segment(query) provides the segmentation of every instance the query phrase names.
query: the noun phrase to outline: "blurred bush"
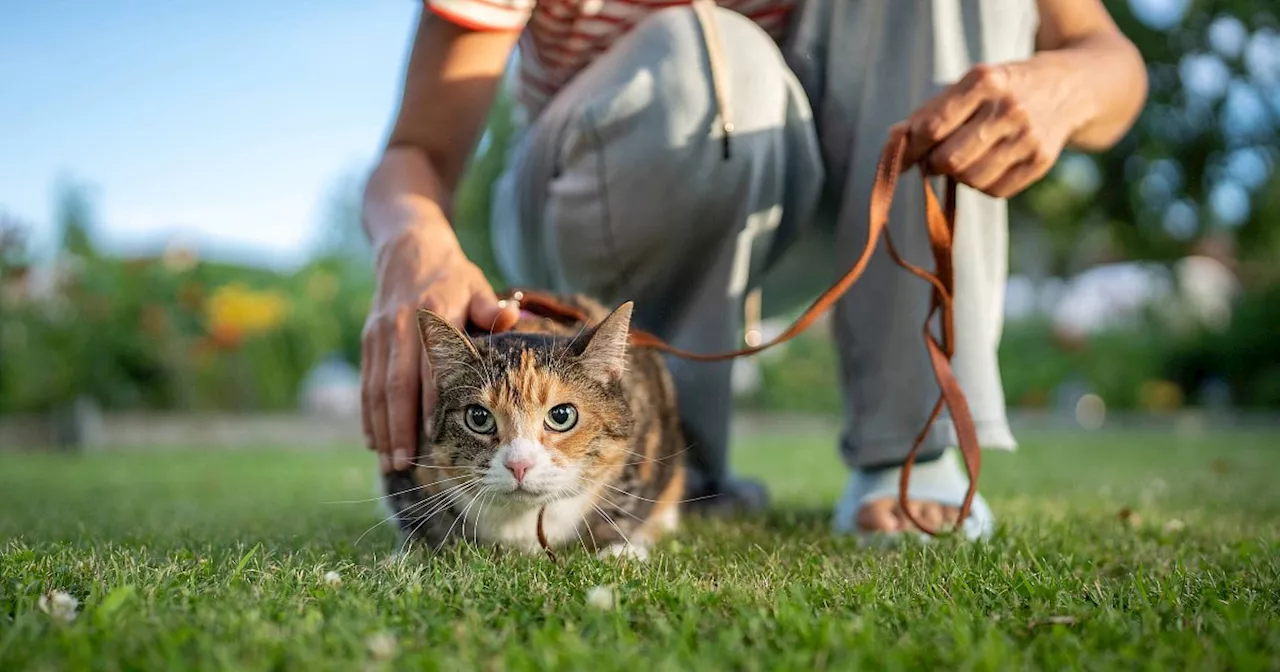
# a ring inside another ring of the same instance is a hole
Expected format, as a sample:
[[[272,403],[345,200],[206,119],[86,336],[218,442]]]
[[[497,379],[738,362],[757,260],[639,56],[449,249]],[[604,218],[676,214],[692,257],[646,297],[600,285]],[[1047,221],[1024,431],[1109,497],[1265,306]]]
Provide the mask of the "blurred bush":
[[[1271,285],[1244,295],[1237,305],[1230,324],[1219,332],[1201,327],[1172,329],[1166,317],[1153,312],[1141,317],[1135,326],[1114,329],[1079,339],[1062,338],[1045,318],[1021,320],[1007,324],[998,354],[1008,406],[1043,410],[1075,403],[1072,396],[1088,392],[1099,395],[1110,409],[1165,413],[1186,406],[1280,409],[1280,340],[1277,325],[1280,320],[1280,285]],[[812,329],[775,354],[759,359],[759,384],[739,397],[740,406],[749,409],[838,413],[841,409],[837,359],[830,336]]]
[[[317,260],[290,274],[197,260],[187,252],[173,250],[159,257],[127,259],[64,254],[39,286],[35,273],[11,270],[0,315],[0,412],[35,412],[59,409],[86,395],[108,409],[281,409],[295,406],[301,379],[314,364],[332,352],[358,363],[360,331],[372,286],[367,273],[354,274],[334,260]]]
[[[1012,268],[1036,278],[1070,274],[1106,258],[1178,260],[1208,236],[1227,233],[1240,251],[1239,272],[1246,291],[1227,330],[1217,332],[1166,329],[1157,321],[1072,342],[1056,338],[1045,321],[1008,323],[999,356],[1010,405],[1051,407],[1068,388],[1093,390],[1112,408],[1168,409],[1187,403],[1232,403],[1252,407],[1280,407],[1280,227],[1280,153],[1276,130],[1280,104],[1280,27],[1273,0],[1210,0],[1192,3],[1163,3],[1165,14],[1151,14],[1153,3],[1109,0],[1107,6],[1147,59],[1151,76],[1151,101],[1135,128],[1112,152],[1094,156],[1068,155],[1048,178],[1013,203]],[[58,410],[87,395],[108,409],[286,409],[297,405],[300,383],[316,364],[335,355],[354,366],[359,364],[360,333],[374,287],[368,249],[360,225],[359,189],[364,176],[353,176],[332,204],[323,239],[310,262],[289,273],[215,262],[176,247],[145,259],[103,256],[93,245],[91,204],[74,188],[64,194],[58,221],[62,234],[55,264],[36,264],[20,223],[0,218],[0,413]],[[837,412],[841,403],[829,334],[814,330],[758,362],[762,383],[739,401],[748,408]],[[500,174],[514,129],[510,97],[503,91],[490,114],[484,138],[471,160],[453,203],[454,226],[470,257],[501,287],[488,228],[493,181]]]
[[[1275,284],[1247,294],[1238,304],[1230,324],[1225,330],[1218,332],[1203,331],[1180,343],[1170,354],[1167,372],[1184,390],[1228,390],[1235,405],[1249,408],[1280,408],[1280,284]]]
[[[0,221],[0,413],[58,411],[87,396],[106,409],[231,410],[283,410],[297,407],[303,378],[320,362],[333,355],[358,368],[362,328],[374,288],[370,252],[361,227],[360,203],[363,175],[344,178],[336,188],[313,260],[290,273],[200,259],[194,251],[174,247],[152,257],[124,258],[100,254],[94,245],[92,205],[82,189],[69,184],[59,196],[60,243],[54,263],[35,264],[23,224],[9,217]],[[493,181],[501,170],[512,128],[510,99],[503,93],[492,111],[484,143],[468,165],[456,198],[454,224],[468,253],[495,283],[501,285],[488,236],[489,200]]]
[[[744,409],[793,412],[840,413],[842,406],[838,375],[839,367],[829,333],[815,328],[797,337],[778,350],[758,357],[759,379],[753,390],[738,396],[737,404]]]

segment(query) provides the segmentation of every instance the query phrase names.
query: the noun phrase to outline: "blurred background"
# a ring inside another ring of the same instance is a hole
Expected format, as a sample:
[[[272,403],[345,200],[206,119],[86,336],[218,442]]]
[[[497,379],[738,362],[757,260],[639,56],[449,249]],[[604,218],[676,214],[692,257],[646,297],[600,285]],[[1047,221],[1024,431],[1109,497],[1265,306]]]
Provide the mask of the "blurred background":
[[[97,3],[46,0],[5,5],[0,26],[0,446],[13,447],[164,443],[359,442],[359,341],[374,281],[359,218],[361,181],[384,138],[418,9],[417,2],[237,1],[198,5],[143,0]],[[1001,359],[1013,421],[1095,430],[1120,423],[1256,423],[1279,426],[1280,356],[1280,12],[1273,0],[1109,0],[1108,8],[1148,61],[1151,99],[1135,129],[1111,153],[1065,156],[1047,180],[1012,202],[1011,267]],[[816,328],[791,344],[737,365],[737,398],[748,416],[837,415],[839,400],[828,331]],[[499,286],[487,235],[488,199],[511,130],[510,103],[500,97],[458,197],[455,223],[468,250]]]

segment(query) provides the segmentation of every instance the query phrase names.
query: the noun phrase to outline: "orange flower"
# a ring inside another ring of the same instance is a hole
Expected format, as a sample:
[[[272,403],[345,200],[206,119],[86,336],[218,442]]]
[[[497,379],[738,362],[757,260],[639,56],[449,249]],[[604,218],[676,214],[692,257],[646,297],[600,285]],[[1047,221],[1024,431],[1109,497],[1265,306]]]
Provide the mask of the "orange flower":
[[[287,314],[288,306],[287,300],[278,292],[250,290],[237,282],[217,288],[204,305],[210,333],[221,347],[236,347],[245,338],[270,331],[282,324]]]

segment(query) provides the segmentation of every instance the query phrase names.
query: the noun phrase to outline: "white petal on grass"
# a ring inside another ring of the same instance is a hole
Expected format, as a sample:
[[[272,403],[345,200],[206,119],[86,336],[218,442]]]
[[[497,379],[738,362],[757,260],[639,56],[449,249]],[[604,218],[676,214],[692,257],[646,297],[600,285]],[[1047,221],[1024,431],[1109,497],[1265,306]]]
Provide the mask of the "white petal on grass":
[[[54,618],[70,623],[76,619],[79,602],[74,596],[59,590],[51,590],[40,597],[38,601],[38,607],[44,612]]]
[[[616,592],[612,585],[606,586],[595,586],[588,590],[587,595],[587,602],[590,606],[604,610],[608,610],[613,609],[616,605]]]
[[[1181,531],[1185,528],[1185,524],[1179,519],[1169,519],[1164,525],[1163,530],[1167,533],[1176,533]]]
[[[397,654],[398,648],[398,644],[396,639],[392,634],[384,632],[378,632],[367,637],[366,642],[367,647],[373,657],[380,660],[386,660],[392,658]]]
[[[333,587],[337,587],[341,585],[342,581],[341,577],[339,573],[333,570],[326,572],[323,576],[323,580],[325,584]]]

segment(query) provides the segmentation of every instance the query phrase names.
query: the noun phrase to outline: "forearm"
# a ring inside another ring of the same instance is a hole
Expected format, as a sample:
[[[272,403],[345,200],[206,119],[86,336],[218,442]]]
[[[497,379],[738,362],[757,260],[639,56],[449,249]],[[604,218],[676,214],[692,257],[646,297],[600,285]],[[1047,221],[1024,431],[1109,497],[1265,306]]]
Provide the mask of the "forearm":
[[[1144,61],[1138,51],[1121,33],[1107,31],[1086,36],[1057,48],[1039,52],[1025,64],[1032,70],[1029,76],[1046,78],[1058,84],[1064,110],[1073,120],[1071,133],[1067,139],[1069,145],[1087,151],[1098,151],[1110,148],[1131,128],[1145,102],[1147,94],[1147,75]]]
[[[453,234],[448,222],[447,205],[453,197],[445,187],[424,152],[414,146],[389,146],[366,182],[362,210],[362,217],[365,230],[375,252],[396,240],[407,230],[438,227],[449,236]]]

